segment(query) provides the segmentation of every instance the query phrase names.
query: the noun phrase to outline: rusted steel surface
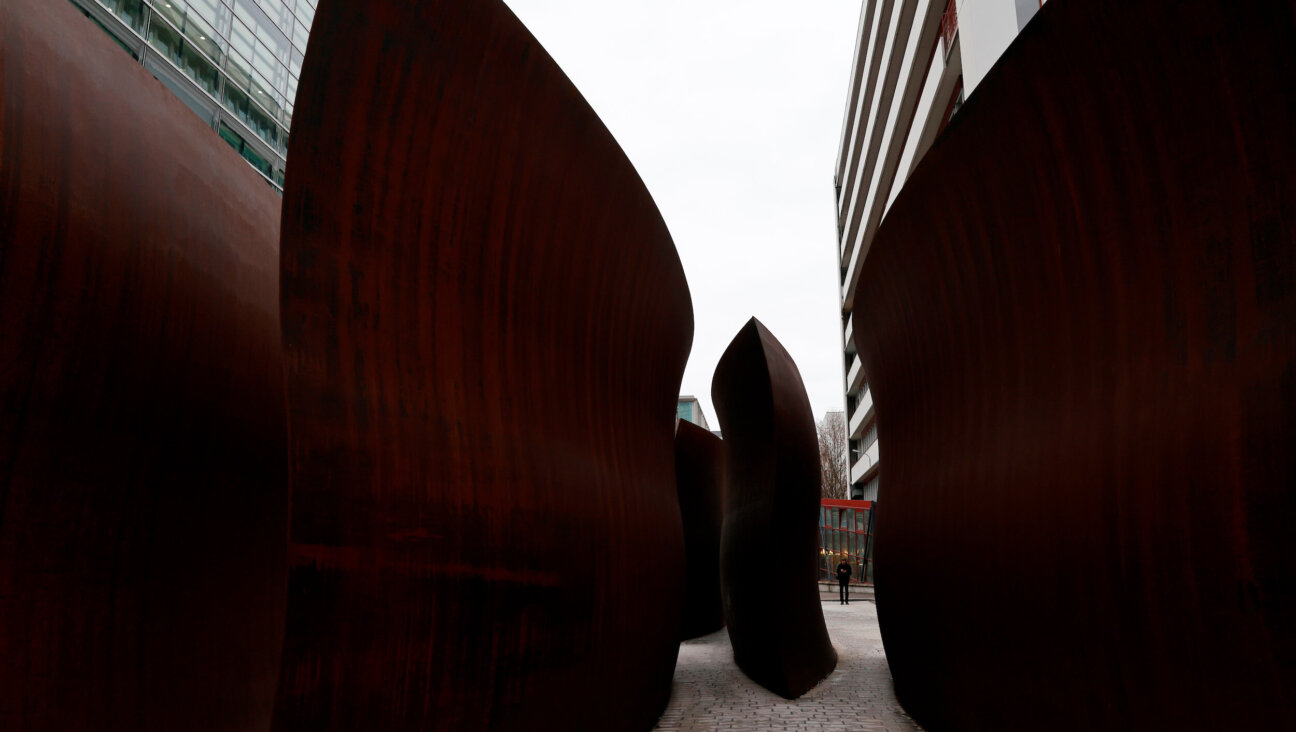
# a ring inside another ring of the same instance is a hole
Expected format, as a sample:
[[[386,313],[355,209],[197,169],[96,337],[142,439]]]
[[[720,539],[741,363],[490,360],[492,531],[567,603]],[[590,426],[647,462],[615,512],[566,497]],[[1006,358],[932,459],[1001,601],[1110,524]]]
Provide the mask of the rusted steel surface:
[[[1296,32],[1290,3],[1146,2],[1054,0],[1044,7],[969,100],[897,199],[870,252],[853,309],[860,348],[878,408],[885,486],[877,534],[877,597],[887,653],[901,701],[928,730],[1296,729],[1296,354],[1296,142],[1291,135],[1296,85],[1289,45]]]
[[[724,518],[720,554],[721,582],[725,617],[737,665],[752,679],[785,698],[797,698],[831,673],[838,661],[826,630],[819,598],[817,578],[820,477],[817,435],[811,408],[799,371],[786,350],[755,317],[742,328],[721,357],[713,378],[712,396],[724,436],[725,474]]]
[[[720,539],[723,522],[724,460],[722,440],[707,430],[686,420],[679,420],[675,438],[675,463],[678,497],[684,532],[686,562],[684,604],[681,626],[681,639],[689,639],[714,632],[725,626],[721,596],[719,566]]]
[[[657,206],[617,144],[560,69],[501,2],[324,2],[316,14],[296,105],[284,203],[283,300],[294,492],[288,636],[276,725],[284,730],[565,728],[648,729],[665,707],[678,648],[684,570],[683,535],[674,481],[673,408],[692,337],[692,311],[681,265]]]
[[[44,0],[7,0],[0,4],[0,729],[28,731],[124,730],[265,730],[270,724],[281,649],[288,533],[287,456],[277,297],[279,198],[219,137],[69,3]]]

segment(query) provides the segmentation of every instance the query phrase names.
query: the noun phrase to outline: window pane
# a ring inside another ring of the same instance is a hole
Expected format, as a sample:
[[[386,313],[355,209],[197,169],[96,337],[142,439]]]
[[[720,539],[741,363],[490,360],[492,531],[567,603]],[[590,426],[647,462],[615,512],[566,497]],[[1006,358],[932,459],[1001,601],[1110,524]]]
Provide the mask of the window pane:
[[[229,12],[219,0],[188,0],[189,12],[189,17],[193,18],[195,14],[201,16],[206,22],[214,24],[219,24],[221,20],[229,16]]]
[[[220,49],[215,32],[210,25],[195,14],[190,13],[186,18],[184,28],[184,34],[190,43],[209,58],[214,61],[220,59]]]
[[[232,23],[230,37],[230,48],[241,56],[244,60],[249,59],[254,55],[255,37],[251,30],[241,20],[236,18]]]
[[[216,68],[204,57],[186,42],[181,48],[181,63],[179,64],[196,83],[210,94],[215,95],[218,89],[218,74]]]
[[[277,91],[282,95],[285,90],[288,76],[286,66],[274,57],[264,43],[258,41],[255,46],[252,61],[253,70],[257,72],[263,80],[266,87]]]
[[[231,84],[242,90],[247,90],[251,83],[250,74],[244,60],[238,55],[232,53],[225,59],[225,67],[226,73],[230,81],[226,83],[227,89]]]
[[[309,28],[304,21],[300,20],[294,23],[293,38],[293,45],[301,51],[304,51],[307,45]]]
[[[233,148],[241,154],[243,143],[242,139],[226,125],[222,122],[219,129],[219,136],[223,139]]]
[[[276,30],[283,34],[290,33],[293,19],[293,0],[257,0],[257,4],[264,13],[269,21],[274,24]]]
[[[241,120],[260,137],[276,149],[280,148],[281,141],[278,127],[268,115],[256,105],[252,103],[250,96],[228,83],[225,86],[225,101],[228,108]]]
[[[148,39],[149,44],[178,66],[182,66],[183,62],[180,54],[181,40],[181,35],[155,16],[154,21],[150,25]]]
[[[155,16],[155,24],[157,15],[163,16],[172,26],[178,29],[182,27],[184,22],[184,7],[182,3],[173,3],[157,3],[157,7],[154,8]]]
[[[250,162],[254,167],[268,177],[272,175],[272,168],[269,162],[261,156],[250,146],[244,144],[241,152],[244,158]]]
[[[100,0],[100,3],[110,10],[124,23],[138,33],[143,33],[144,27],[144,11],[141,0]]]

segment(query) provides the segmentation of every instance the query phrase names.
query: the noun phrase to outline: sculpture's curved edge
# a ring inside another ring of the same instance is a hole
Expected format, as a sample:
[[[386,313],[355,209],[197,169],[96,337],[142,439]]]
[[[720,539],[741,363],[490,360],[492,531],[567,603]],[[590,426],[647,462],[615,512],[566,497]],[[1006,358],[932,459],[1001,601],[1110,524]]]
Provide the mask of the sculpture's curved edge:
[[[172,94],[66,2],[8,0],[0,5],[0,406],[0,725],[5,730],[172,729],[200,730],[265,729],[270,722],[282,639],[288,508],[284,403],[277,303],[278,199],[241,159]]]
[[[474,728],[519,726],[536,719],[563,719],[574,728],[649,729],[667,704],[677,648],[684,568],[683,533],[674,483],[673,408],[691,340],[692,316],[681,265],[657,208],[621,149],[554,63],[500,1],[413,4],[385,1],[366,3],[320,2],[301,79],[286,180],[282,292],[294,452],[294,553],[289,640],[276,722],[280,728],[347,729],[361,724]],[[373,603],[408,609],[413,622],[363,621]]]
[[[853,310],[861,354],[874,391],[886,476],[878,533],[878,608],[897,691],[909,712],[928,729],[1296,728],[1296,540],[1284,525],[1296,514],[1296,460],[1288,446],[1296,428],[1296,303],[1294,151],[1289,117],[1296,95],[1285,42],[1296,30],[1289,2],[1239,14],[1216,2],[1131,3],[1063,1],[1047,3],[974,93],[898,196],[864,264]]]
[[[725,438],[725,513],[721,549],[721,579],[726,621],[737,665],[751,678],[784,698],[797,698],[826,678],[836,666],[837,656],[828,637],[818,593],[817,573],[820,476],[813,416],[800,375],[789,354],[759,321],[753,317],[737,334],[720,359],[713,378],[712,398]]]
[[[684,530],[686,567],[684,609],[680,639],[687,640],[717,631],[724,627],[724,615],[720,588],[719,565],[720,541],[724,512],[723,508],[724,472],[722,440],[705,429],[686,420],[677,423],[675,442],[676,481]]]

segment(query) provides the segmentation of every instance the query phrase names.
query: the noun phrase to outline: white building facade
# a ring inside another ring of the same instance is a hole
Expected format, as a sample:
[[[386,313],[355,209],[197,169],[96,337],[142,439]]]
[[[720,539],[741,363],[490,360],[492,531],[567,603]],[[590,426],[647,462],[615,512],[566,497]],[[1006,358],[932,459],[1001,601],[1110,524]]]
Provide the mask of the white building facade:
[[[880,457],[873,398],[854,339],[854,314],[849,311],[863,264],[881,222],[906,180],[964,101],[1045,0],[863,0],[846,109],[834,179],[837,218],[851,499],[878,500]]]

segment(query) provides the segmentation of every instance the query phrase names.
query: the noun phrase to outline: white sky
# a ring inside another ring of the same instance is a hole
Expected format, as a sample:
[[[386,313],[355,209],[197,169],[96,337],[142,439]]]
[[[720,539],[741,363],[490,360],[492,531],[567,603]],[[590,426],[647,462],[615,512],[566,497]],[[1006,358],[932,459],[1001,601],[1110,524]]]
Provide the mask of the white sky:
[[[680,393],[697,395],[714,430],[720,428],[710,396],[711,379],[720,355],[741,326],[755,314],[792,354],[803,376],[815,416],[844,408],[840,322],[832,182],[861,0],[803,0],[788,2],[713,0],[505,0],[570,77],[619,142],[651,192],[673,236],[687,276],[695,318],[694,342]]]

